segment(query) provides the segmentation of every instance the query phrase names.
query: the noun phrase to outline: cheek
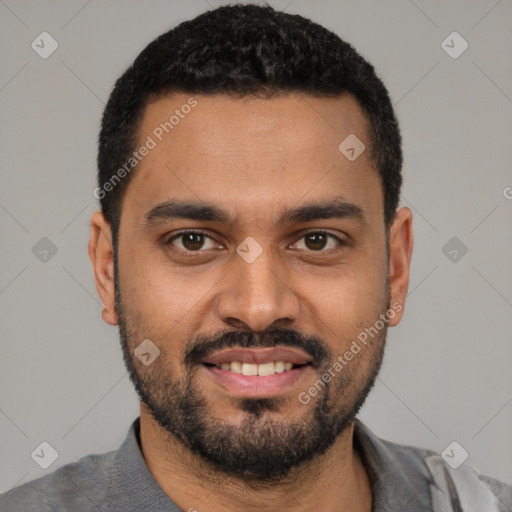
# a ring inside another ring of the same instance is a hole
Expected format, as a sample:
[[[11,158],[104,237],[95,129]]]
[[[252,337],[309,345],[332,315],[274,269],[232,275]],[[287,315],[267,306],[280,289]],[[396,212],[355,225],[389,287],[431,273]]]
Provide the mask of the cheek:
[[[378,315],[387,304],[386,278],[384,273],[374,268],[368,268],[364,271],[341,271],[325,281],[324,285],[317,295],[317,309],[320,315],[325,316],[334,320],[338,319],[343,324],[348,321],[352,324],[360,322],[362,326],[365,319],[371,319]]]
[[[196,307],[214,283],[213,277],[207,273],[193,275],[185,270],[173,267],[170,261],[160,249],[142,248],[138,251],[129,251],[130,256],[123,261],[121,267],[121,288],[124,303],[129,304],[131,309],[138,312],[145,321],[150,320],[153,326],[163,325],[169,327],[183,318]]]
[[[193,275],[172,268],[166,263],[151,261],[150,256],[132,254],[132,268],[129,261],[120,274],[122,302],[127,324],[131,329],[134,345],[148,338],[160,348],[163,356],[161,360],[173,365],[177,374],[181,372],[180,365],[175,363],[182,359],[186,341],[190,338],[202,316],[198,311],[209,295],[208,293],[219,279],[218,274],[206,273]],[[135,264],[134,261],[143,261],[144,265]]]
[[[320,286],[316,284],[315,297],[310,296],[310,301],[313,321],[318,332],[323,334],[330,342],[333,352],[339,355],[349,349],[352,341],[357,339],[364,330],[374,325],[380,314],[386,311],[387,303],[386,275],[381,266],[368,266],[364,269],[341,269],[322,282]]]

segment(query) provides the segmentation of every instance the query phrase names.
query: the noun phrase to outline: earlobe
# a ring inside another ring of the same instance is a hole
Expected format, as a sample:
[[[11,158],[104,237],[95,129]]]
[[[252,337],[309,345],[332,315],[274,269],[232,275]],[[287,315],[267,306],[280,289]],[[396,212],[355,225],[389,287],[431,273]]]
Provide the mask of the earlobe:
[[[102,317],[105,322],[111,325],[117,325],[118,321],[115,309],[114,256],[112,241],[112,235],[109,223],[105,219],[101,211],[95,211],[91,218],[91,230],[88,251],[93,268],[96,287],[99,295],[104,306],[102,313]]]
[[[106,308],[104,308],[101,315],[103,320],[110,325],[114,326],[118,324],[117,315],[113,312],[111,311]]]
[[[390,326],[398,325],[402,317],[409,284],[410,266],[412,256],[413,244],[412,213],[409,208],[404,207],[397,210],[394,220],[390,228],[389,239],[389,276],[390,298],[390,305],[396,304],[400,304],[400,311],[390,322]]]

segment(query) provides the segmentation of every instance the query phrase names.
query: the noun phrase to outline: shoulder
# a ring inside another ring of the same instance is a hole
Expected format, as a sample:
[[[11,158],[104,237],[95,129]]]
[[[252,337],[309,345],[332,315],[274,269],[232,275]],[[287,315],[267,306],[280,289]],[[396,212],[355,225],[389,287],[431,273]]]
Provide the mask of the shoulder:
[[[446,460],[433,450],[392,442],[376,436],[364,423],[356,419],[354,433],[355,442],[372,482],[374,497],[383,509],[396,509],[405,508],[424,511],[497,512],[512,512],[512,486],[486,475],[479,473],[466,464],[455,464],[456,460],[446,456]],[[457,456],[451,450],[450,455]]]
[[[462,511],[485,510],[489,512],[510,512],[512,508],[512,486],[493,477],[477,472],[470,466],[465,464],[457,465],[451,465],[440,455],[432,450],[394,443],[389,441],[382,440],[383,444],[391,451],[405,471],[416,473],[421,478],[425,478],[428,483],[433,510],[444,510],[447,502],[457,503]]]
[[[0,511],[21,512],[91,511],[100,509],[99,505],[108,491],[111,481],[110,475],[114,456],[116,452],[112,451],[104,454],[93,454],[82,457],[79,461],[65,465],[49,474],[16,487],[0,495]]]

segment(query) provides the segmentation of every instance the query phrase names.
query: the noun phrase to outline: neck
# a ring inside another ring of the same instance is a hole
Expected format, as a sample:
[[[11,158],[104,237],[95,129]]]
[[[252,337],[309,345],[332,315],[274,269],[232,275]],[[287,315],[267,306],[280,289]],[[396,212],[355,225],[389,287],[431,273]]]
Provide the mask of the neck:
[[[161,428],[143,406],[141,406],[140,429],[141,449],[150,472],[163,491],[177,506],[186,511],[215,512],[221,510],[228,512],[243,510],[248,512],[265,510],[269,511],[316,510],[324,512],[370,512],[372,505],[371,484],[358,454],[353,447],[353,422],[339,435],[333,446],[324,454],[290,471],[287,477],[276,483],[259,483],[252,481],[245,481],[218,471],[198,456],[192,453],[177,440]]]

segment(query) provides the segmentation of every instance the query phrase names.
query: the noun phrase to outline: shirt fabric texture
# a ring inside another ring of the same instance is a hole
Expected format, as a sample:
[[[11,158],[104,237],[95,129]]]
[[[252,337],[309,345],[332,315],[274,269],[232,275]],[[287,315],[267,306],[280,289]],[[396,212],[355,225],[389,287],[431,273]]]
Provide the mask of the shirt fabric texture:
[[[373,500],[372,512],[512,512],[512,487],[491,477],[479,474],[464,464],[457,469],[449,467],[439,455],[430,450],[393,443],[379,438],[357,418],[354,427],[354,444],[367,471],[372,486]],[[162,490],[152,476],[146,464],[139,446],[140,416],[132,422],[124,441],[118,450],[102,454],[93,454],[82,457],[78,462],[65,465],[49,474],[14,488],[0,496],[0,512],[177,512],[181,511]],[[200,511],[201,502],[194,505]],[[195,510],[192,502],[189,510]]]

